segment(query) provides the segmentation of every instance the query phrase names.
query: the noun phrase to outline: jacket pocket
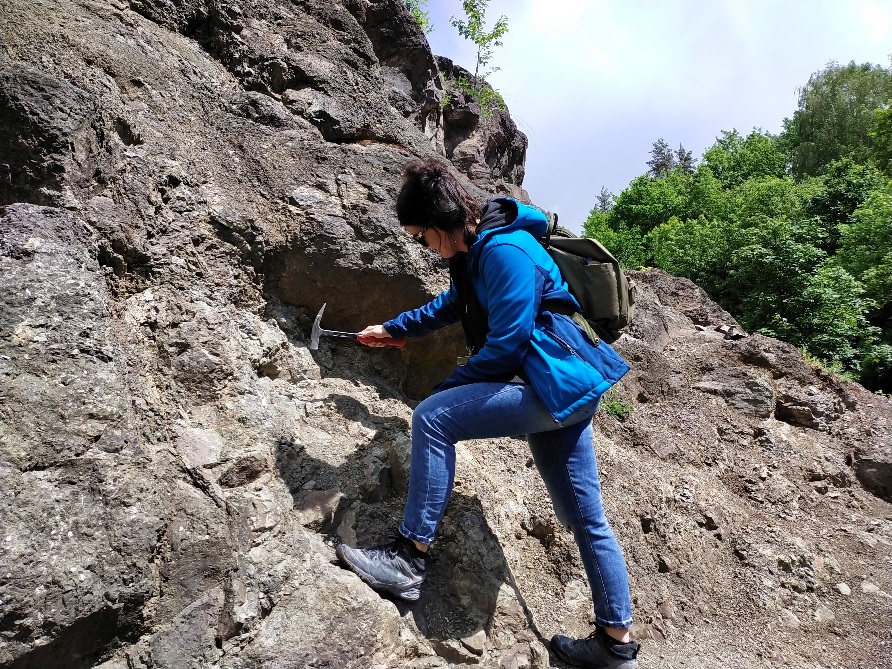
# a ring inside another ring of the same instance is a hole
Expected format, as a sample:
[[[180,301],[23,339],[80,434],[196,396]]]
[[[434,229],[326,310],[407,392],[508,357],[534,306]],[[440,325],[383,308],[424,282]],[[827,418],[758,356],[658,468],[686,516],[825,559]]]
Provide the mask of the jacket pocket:
[[[530,342],[530,347],[524,361],[524,369],[531,385],[555,419],[561,421],[586,404],[595,401],[628,370],[628,366],[606,344],[595,347],[580,335],[577,342],[574,337],[567,337],[564,332],[541,325],[533,330]],[[618,366],[614,358],[618,359],[623,365]],[[606,346],[603,352],[598,351],[602,346]],[[575,325],[568,321],[577,332]]]
[[[595,344],[580,328],[571,318],[556,314],[544,314],[541,325],[542,329],[560,342],[569,350],[593,367],[603,378],[610,381],[612,386],[629,371],[629,367],[625,360],[609,345],[602,340]]]

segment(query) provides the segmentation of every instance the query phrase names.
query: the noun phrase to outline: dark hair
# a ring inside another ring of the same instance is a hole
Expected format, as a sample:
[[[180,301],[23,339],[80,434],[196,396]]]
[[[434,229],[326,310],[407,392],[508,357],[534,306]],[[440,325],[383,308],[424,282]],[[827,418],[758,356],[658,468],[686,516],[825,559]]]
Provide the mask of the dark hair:
[[[437,158],[431,156],[411,161],[407,166],[404,173],[404,182],[397,198],[396,213],[401,226],[421,226],[427,228],[433,227],[449,232],[460,229],[464,230],[467,223],[473,223],[479,214],[480,205],[465,189],[453,175],[446,164]]]

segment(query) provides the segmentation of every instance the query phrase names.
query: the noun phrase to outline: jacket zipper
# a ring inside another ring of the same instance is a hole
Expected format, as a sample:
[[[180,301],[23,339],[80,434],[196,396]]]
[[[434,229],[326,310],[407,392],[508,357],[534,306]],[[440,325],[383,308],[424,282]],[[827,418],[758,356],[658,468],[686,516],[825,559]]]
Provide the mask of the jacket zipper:
[[[548,328],[543,328],[543,330],[569,352],[578,358],[582,361],[588,364],[586,360],[581,356],[578,353],[569,343],[564,340],[552,330]]]
[[[543,327],[542,330],[560,344],[564,348],[579,360],[586,365],[593,368],[592,364],[579,354],[578,351],[551,329]],[[560,425],[564,425],[555,417],[552,413],[555,423]]]
[[[581,362],[590,368],[595,369],[591,362],[587,360],[575,349],[552,330],[548,328],[542,328],[544,331]]]

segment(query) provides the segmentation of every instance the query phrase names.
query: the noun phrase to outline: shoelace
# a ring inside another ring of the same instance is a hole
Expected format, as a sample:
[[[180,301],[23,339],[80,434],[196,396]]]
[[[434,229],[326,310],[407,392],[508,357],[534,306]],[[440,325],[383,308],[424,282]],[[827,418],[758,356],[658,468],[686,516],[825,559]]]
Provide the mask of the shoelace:
[[[390,543],[377,546],[367,549],[365,549],[370,557],[378,558],[385,557],[392,558],[396,557],[399,552],[399,546],[395,541]]]
[[[401,553],[411,560],[412,553],[408,544],[409,540],[396,533],[389,535],[389,543],[380,545],[366,549],[367,553],[371,556],[378,558],[382,557],[395,558]]]

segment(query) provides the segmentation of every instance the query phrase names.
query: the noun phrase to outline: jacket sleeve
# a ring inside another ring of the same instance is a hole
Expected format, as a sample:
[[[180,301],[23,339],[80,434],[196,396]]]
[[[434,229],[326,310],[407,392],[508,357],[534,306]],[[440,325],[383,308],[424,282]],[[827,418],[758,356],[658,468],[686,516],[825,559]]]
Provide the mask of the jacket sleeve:
[[[543,274],[530,257],[523,249],[511,243],[496,243],[487,245],[480,260],[478,287],[485,291],[490,331],[481,350],[464,365],[457,368],[452,375],[436,387],[438,391],[469,383],[510,378],[520,370],[528,348],[536,317],[538,313],[545,279]]]
[[[383,324],[388,333],[395,339],[401,339],[407,336],[415,337],[428,334],[460,320],[460,316],[455,288],[451,285],[449,290],[443,292],[427,304],[419,308],[404,312]]]

